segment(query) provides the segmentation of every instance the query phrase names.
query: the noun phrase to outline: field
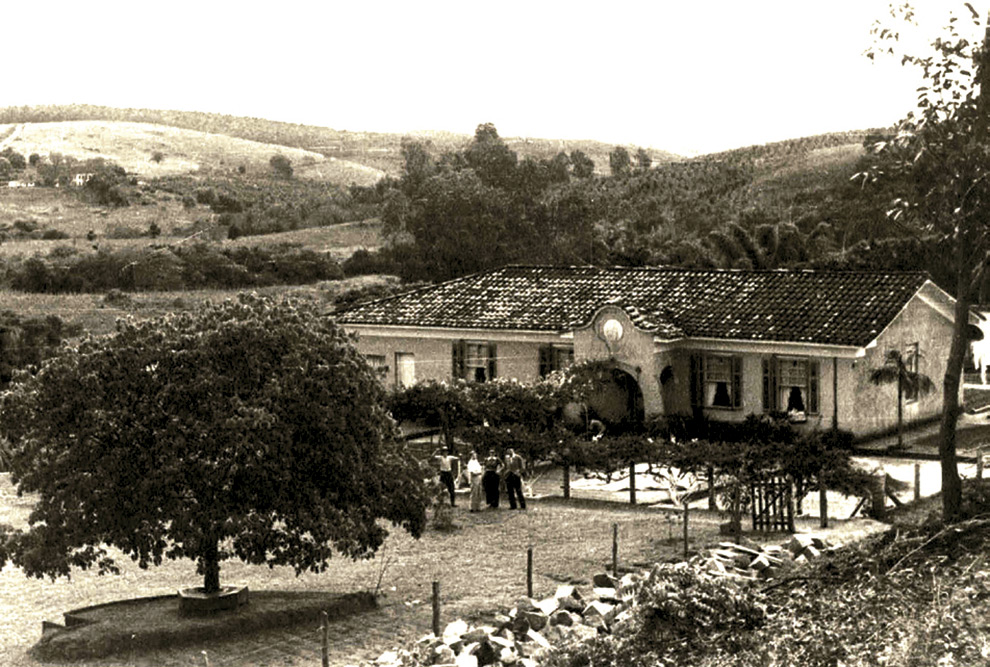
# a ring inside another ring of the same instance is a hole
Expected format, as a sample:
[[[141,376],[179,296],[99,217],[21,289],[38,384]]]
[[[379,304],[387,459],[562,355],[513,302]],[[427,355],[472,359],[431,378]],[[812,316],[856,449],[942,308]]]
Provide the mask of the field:
[[[44,156],[54,152],[82,161],[95,158],[103,158],[145,178],[205,172],[235,173],[242,165],[249,174],[266,174],[271,172],[269,160],[278,153],[290,159],[298,175],[345,184],[353,182],[363,185],[373,184],[383,175],[381,171],[343,159],[327,158],[320,153],[303,149],[248,140],[230,136],[148,123],[95,121],[48,122],[0,126],[0,136],[9,133],[0,143],[26,156],[35,153]],[[163,158],[158,162],[151,158],[160,152]]]

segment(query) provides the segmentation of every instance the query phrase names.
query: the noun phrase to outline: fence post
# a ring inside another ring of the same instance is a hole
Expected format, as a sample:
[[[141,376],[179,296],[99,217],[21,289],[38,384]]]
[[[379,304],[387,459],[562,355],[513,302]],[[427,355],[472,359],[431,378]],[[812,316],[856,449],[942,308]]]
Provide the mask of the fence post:
[[[533,596],[533,547],[529,546],[527,550],[527,573],[526,577],[527,597],[532,598]]]
[[[630,488],[629,486],[630,496],[630,504],[636,505],[636,496],[635,473],[635,462],[630,462],[629,470]]]
[[[881,472],[879,476],[874,478],[872,493],[873,518],[880,520],[884,519],[886,506],[886,472]]]
[[[976,479],[982,479],[983,475],[984,461],[982,448],[978,448],[976,451]]]
[[[684,553],[685,560],[687,558],[689,547],[689,502],[685,499],[683,507],[683,531]]]
[[[914,500],[916,501],[920,500],[921,496],[921,466],[920,462],[914,462]]]
[[[820,512],[820,527],[824,529],[828,527],[828,513],[827,494],[827,490],[824,483],[820,482],[819,496]]]
[[[569,499],[571,490],[570,485],[570,464],[565,463],[563,467],[563,495],[565,499]]]
[[[321,634],[322,636],[321,645],[322,667],[329,667],[329,624],[328,613],[322,610],[321,615]]]
[[[612,560],[612,564],[613,576],[618,577],[618,524],[613,522]]]
[[[708,466],[706,471],[707,475],[709,493],[708,491],[708,505],[709,509],[714,511],[718,509],[714,479],[714,470],[712,466]]]
[[[432,581],[432,628],[434,636],[440,637],[440,617],[441,613],[440,606],[440,581]]]

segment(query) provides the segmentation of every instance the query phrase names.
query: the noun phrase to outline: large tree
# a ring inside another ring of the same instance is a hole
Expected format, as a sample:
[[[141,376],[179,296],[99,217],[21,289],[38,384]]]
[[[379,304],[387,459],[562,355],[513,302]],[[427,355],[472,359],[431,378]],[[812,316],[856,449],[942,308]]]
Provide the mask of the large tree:
[[[419,535],[424,527],[427,497],[420,468],[404,451],[384,406],[384,390],[343,331],[312,305],[243,295],[239,300],[140,323],[122,322],[109,338],[91,338],[51,359],[36,376],[21,376],[0,401],[2,432],[13,443],[12,477],[20,492],[40,494],[26,530],[9,535],[5,544],[11,560],[31,576],[69,575],[71,566],[116,571],[107,547],[115,547],[145,567],[170,559],[195,559],[206,592],[218,592],[220,562],[234,557],[251,564],[290,565],[298,571],[324,571],[334,551],[353,558],[372,556],[388,533],[379,518]]]
[[[952,16],[943,34],[931,43],[932,51],[921,55],[902,54],[902,62],[920,67],[925,83],[919,88],[918,109],[906,115],[889,138],[874,145],[875,161],[864,177],[894,183],[898,193],[891,214],[906,228],[933,236],[951,249],[943,261],[953,269],[951,290],[956,298],[953,335],[943,382],[944,405],[940,430],[943,518],[948,522],[959,518],[961,510],[961,484],[957,469],[956,426],[960,410],[959,395],[963,364],[968,343],[967,331],[973,294],[982,281],[990,254],[990,228],[987,223],[990,206],[990,148],[987,138],[990,69],[987,62],[989,39],[979,45],[979,33],[988,27],[970,4],[964,2],[966,22]],[[899,52],[899,28],[877,25],[878,51]],[[913,20],[910,7],[906,5],[893,8],[894,19]],[[977,37],[967,39],[963,31],[968,30]]]

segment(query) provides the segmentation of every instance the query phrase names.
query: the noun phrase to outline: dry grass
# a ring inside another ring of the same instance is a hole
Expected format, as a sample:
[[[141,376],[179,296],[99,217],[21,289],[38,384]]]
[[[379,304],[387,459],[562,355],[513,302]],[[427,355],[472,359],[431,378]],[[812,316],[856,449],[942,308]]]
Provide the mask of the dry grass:
[[[290,159],[298,172],[309,177],[336,182],[371,185],[382,176],[383,172],[343,160],[330,161],[321,154],[301,149],[257,142],[228,136],[147,123],[100,121],[71,121],[51,123],[27,123],[19,126],[7,145],[25,156],[35,153],[45,155],[55,152],[81,160],[103,158],[124,167],[127,171],[149,178],[206,171],[233,171],[243,165],[249,173],[270,173],[269,159],[277,153]],[[155,152],[161,152],[164,157],[158,164],[151,159]]]

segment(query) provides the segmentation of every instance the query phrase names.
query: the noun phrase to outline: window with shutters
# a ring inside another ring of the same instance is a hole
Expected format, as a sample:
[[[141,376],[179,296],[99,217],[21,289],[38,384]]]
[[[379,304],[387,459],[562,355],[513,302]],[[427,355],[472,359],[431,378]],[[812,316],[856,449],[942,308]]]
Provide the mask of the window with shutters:
[[[539,353],[539,373],[540,377],[545,377],[553,372],[564,370],[573,364],[574,360],[574,353],[573,346],[553,345],[540,346]]]
[[[382,382],[385,382],[388,376],[389,368],[385,355],[378,355],[371,354],[365,355],[365,359],[376,375]]]
[[[742,357],[723,355],[697,355],[692,358],[692,404],[697,407],[734,410],[742,408]]]
[[[454,343],[452,357],[453,363],[452,374],[454,378],[478,382],[484,382],[496,378],[497,361],[496,346],[493,342],[470,341],[459,340]]]
[[[818,360],[803,358],[784,357],[780,358],[775,357],[763,360],[763,375],[764,412],[776,411],[788,413],[792,420],[800,421],[806,414],[819,414],[819,387],[820,365]]]

